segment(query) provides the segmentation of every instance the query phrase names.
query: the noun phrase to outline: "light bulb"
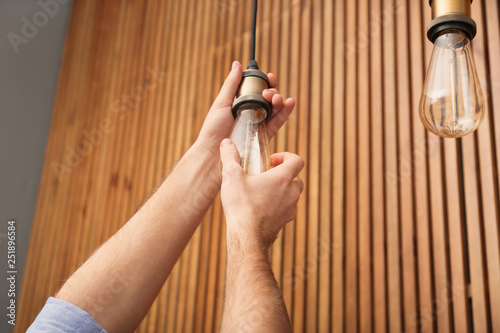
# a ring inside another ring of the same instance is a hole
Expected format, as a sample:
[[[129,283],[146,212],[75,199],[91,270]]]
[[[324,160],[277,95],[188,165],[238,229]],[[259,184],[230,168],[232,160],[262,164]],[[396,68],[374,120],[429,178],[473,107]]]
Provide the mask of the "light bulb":
[[[235,123],[231,137],[237,148],[240,155],[242,168],[249,175],[255,175],[266,171],[270,168],[270,164],[268,140],[265,122],[267,113],[263,108],[253,105],[247,105],[238,109]]]
[[[420,102],[419,115],[426,129],[439,136],[449,138],[456,138],[461,137],[477,129],[484,116],[483,108],[484,102],[473,58],[470,40],[461,30],[455,29],[442,31],[434,42],[434,47]]]

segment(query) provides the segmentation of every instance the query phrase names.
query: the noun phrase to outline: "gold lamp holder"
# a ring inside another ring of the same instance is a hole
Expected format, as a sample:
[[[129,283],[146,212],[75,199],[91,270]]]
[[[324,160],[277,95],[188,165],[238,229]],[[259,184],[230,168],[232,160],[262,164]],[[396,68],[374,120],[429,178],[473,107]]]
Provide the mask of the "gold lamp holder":
[[[471,17],[471,6],[472,0],[428,0],[432,10],[432,19],[427,28],[427,37],[433,43],[442,32],[447,30],[456,29],[460,30],[465,33],[467,37],[471,40],[475,37],[477,29],[475,21]]]
[[[251,60],[249,66],[243,73],[242,80],[238,89],[235,101],[233,102],[232,109],[234,117],[236,118],[238,110],[246,106],[255,106],[263,108],[266,112],[266,120],[270,118],[272,108],[270,103],[262,96],[262,91],[269,88],[270,84],[267,75],[259,70],[256,61]]]

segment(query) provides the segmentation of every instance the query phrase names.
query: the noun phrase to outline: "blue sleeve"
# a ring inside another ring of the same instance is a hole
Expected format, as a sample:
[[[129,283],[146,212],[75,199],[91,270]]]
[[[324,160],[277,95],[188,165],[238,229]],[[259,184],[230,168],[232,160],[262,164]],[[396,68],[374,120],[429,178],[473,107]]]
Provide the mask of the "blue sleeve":
[[[43,308],[27,331],[27,333],[36,333],[40,332],[55,333],[107,333],[88,313],[76,306],[68,302],[50,297]]]

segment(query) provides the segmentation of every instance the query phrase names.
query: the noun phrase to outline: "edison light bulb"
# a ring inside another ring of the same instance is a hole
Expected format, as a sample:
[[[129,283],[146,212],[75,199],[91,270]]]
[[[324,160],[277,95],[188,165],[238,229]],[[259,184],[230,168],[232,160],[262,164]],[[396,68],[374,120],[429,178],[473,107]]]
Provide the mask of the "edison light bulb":
[[[267,114],[265,110],[259,107],[253,105],[249,105],[240,108],[237,112],[235,124],[231,137],[237,148],[240,155],[242,168],[249,175],[255,175],[267,171],[270,167],[270,163],[268,143],[265,121]]]
[[[484,116],[483,109],[483,98],[474,62],[469,38],[461,30],[453,29],[442,32],[435,41],[432,55],[420,102],[420,117],[426,129],[441,137],[454,138],[462,137],[478,128]]]

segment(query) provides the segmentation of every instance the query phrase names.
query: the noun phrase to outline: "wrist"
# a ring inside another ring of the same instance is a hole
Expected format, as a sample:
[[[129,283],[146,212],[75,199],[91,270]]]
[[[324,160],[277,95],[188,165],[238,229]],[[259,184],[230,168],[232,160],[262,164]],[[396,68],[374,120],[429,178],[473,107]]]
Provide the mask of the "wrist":
[[[182,158],[183,162],[189,165],[198,165],[202,170],[200,175],[209,179],[216,182],[219,189],[221,185],[222,181],[220,166],[220,155],[218,147],[214,150],[210,145],[207,145],[197,140],[188,150]]]
[[[272,243],[267,242],[263,241],[257,232],[247,229],[243,230],[239,230],[228,226],[226,240],[227,238],[227,245],[228,251],[241,251],[246,254],[253,253],[263,254],[267,257]]]
[[[220,148],[220,141],[209,140],[201,137],[198,137],[194,143],[191,147],[190,150],[196,151],[199,154],[203,154],[204,158],[208,159],[212,158],[219,162]]]
[[[167,178],[162,184],[155,195],[161,201],[164,208],[168,206],[171,211],[182,221],[189,223],[193,225],[198,225],[220,190],[221,184],[221,177],[218,166],[219,158],[209,153],[201,146],[195,143],[188,150],[180,160]]]

